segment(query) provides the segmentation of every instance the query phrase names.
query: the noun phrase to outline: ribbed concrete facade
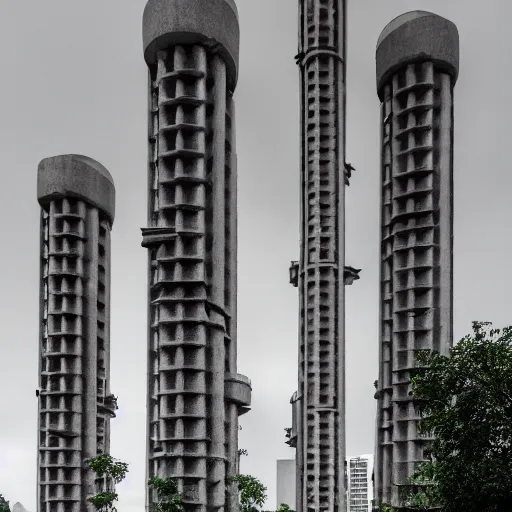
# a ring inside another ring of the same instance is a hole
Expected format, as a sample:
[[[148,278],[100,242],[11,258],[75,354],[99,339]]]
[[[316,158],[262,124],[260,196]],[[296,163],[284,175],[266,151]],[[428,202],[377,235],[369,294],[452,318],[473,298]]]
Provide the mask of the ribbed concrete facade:
[[[38,169],[38,200],[41,206],[40,338],[38,452],[38,512],[81,512],[93,509],[87,498],[108,488],[109,481],[95,481],[95,474],[87,468],[85,460],[109,452],[110,418],[115,416],[116,400],[110,392],[110,234],[114,216],[115,192],[111,176],[103,166],[90,158],[79,155],[62,155],[42,160]]]
[[[251,395],[250,381],[237,373],[236,295],[237,291],[237,175],[233,92],[236,84],[238,60],[238,15],[233,0],[150,0],[146,6],[143,23],[144,54],[149,70],[149,120],[148,227],[143,229],[143,246],[148,249],[148,412],[147,427],[147,479],[155,476],[176,478],[188,511],[237,511],[238,497],[230,478],[238,472],[238,416],[249,409]],[[154,497],[148,489],[147,504],[152,504]]]
[[[458,33],[454,24],[432,13],[417,11],[399,16],[386,27],[379,38],[376,57],[378,94],[381,101],[382,162],[381,167],[381,263],[380,370],[376,396],[378,400],[375,478],[376,500],[396,506],[401,505],[400,492],[423,459],[423,448],[426,441],[418,432],[419,413],[413,401],[410,380],[415,371],[415,353],[421,349],[436,350],[446,355],[452,345],[453,253],[453,90],[458,70]]]
[[[344,471],[345,449],[345,367],[344,310],[344,243],[345,123],[345,35],[346,13],[344,0],[300,0],[299,5],[299,52],[296,58],[300,71],[301,137],[301,253],[297,271],[299,294],[300,322],[298,393],[294,396],[294,416],[299,415],[296,425],[296,447],[297,481],[296,510],[302,512],[345,512],[345,486]]]

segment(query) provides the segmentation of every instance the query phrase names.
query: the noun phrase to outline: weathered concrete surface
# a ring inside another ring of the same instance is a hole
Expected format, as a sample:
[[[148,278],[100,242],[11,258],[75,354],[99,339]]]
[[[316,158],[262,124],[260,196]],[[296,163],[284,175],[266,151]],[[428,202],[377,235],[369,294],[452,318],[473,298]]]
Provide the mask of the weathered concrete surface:
[[[434,350],[446,356],[453,341],[453,94],[458,69],[458,36],[456,27],[450,22],[430,13],[415,11],[393,20],[382,33],[377,46],[377,81],[381,107],[381,255],[379,376],[375,397],[377,401],[375,468],[374,477],[376,500],[397,507],[403,506],[400,493],[424,458],[423,448],[430,439],[418,431],[419,414],[412,395],[411,378],[417,372],[415,356],[418,350]]]
[[[144,13],[143,32],[145,58],[148,65],[149,133],[148,227],[143,229],[143,246],[149,249],[148,346],[147,480],[154,476],[174,476],[186,506],[191,512],[215,511],[234,512],[238,509],[238,494],[231,478],[238,473],[238,417],[249,409],[251,397],[250,381],[237,373],[236,277],[237,273],[236,203],[237,170],[234,103],[232,96],[235,84],[238,55],[238,21],[233,0],[149,0]],[[157,497],[147,488],[147,506]]]
[[[300,319],[298,385],[294,413],[301,412],[290,435],[290,442],[296,442],[296,510],[302,512],[342,512],[346,511],[344,470],[345,450],[345,294],[344,272],[345,266],[345,195],[346,175],[343,171],[349,169],[345,159],[345,120],[346,0],[299,0],[299,41],[297,58],[300,74],[301,144],[300,182],[301,186],[301,251],[298,269],[293,265],[290,274],[291,282],[297,280],[299,292],[299,315]]]
[[[459,61],[459,41],[458,30],[454,23],[435,14],[425,11],[414,11],[403,14],[391,21],[383,30],[378,40],[376,54],[376,78],[378,94],[382,102],[383,96],[383,87],[393,73],[398,69],[411,62],[431,61],[439,68],[450,74],[456,80],[458,75]]]
[[[104,212],[112,223],[115,216],[115,189],[113,179],[108,170],[100,163],[86,156],[74,154],[66,154],[43,159],[38,165],[37,188],[37,195],[40,205],[44,207],[53,199],[68,197],[82,199]]]
[[[40,254],[40,291],[39,388],[36,394],[39,401],[38,430],[38,512],[51,512],[58,510],[69,512],[92,512],[93,506],[87,499],[95,493],[107,490],[108,480],[100,482],[86,465],[86,460],[109,451],[110,420],[115,414],[110,406],[110,233],[114,212],[114,185],[109,172],[98,162],[82,155],[62,155],[42,160],[38,170],[38,200],[41,205]]]
[[[239,52],[239,32],[238,13],[234,0],[149,0],[143,14],[143,35],[144,57],[148,65],[156,64],[157,58],[157,52],[175,45],[183,45],[200,44],[206,46],[210,45],[219,52],[226,64],[229,88],[233,91],[237,81]]]

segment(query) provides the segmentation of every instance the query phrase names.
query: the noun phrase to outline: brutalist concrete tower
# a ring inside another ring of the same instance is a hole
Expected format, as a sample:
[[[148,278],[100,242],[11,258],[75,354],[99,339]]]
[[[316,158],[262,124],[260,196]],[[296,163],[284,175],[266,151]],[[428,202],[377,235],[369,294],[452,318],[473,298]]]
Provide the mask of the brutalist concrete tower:
[[[97,480],[84,461],[100,454],[109,452],[110,418],[115,417],[116,399],[110,392],[110,233],[114,218],[115,190],[111,174],[99,163],[82,155],[62,155],[42,160],[38,168],[37,193],[41,211],[41,236],[39,384],[38,455],[38,512],[80,512],[93,510],[87,500],[92,495],[107,489],[109,482]]]
[[[295,273],[299,290],[300,324],[298,391],[293,398],[296,433],[292,430],[292,437],[297,449],[297,497],[296,510],[302,512],[345,512],[345,347],[344,328],[345,194],[344,189],[352,167],[345,164],[345,78],[346,0],[299,0],[299,52],[296,57],[300,72],[301,136],[301,253],[298,266],[292,264],[291,278]]]
[[[233,94],[237,81],[239,36],[238,15],[234,0],[149,0],[143,15],[144,57],[149,69],[149,109],[148,228],[144,228],[142,245],[148,249],[148,323],[147,477],[176,477],[188,511],[236,511],[238,498],[230,478],[238,472],[238,416],[248,410],[251,398],[250,381],[237,373],[236,295],[237,291],[237,173],[235,145],[235,117]],[[151,504],[154,497],[148,490],[146,503]]]
[[[412,397],[410,379],[415,373],[415,352],[422,349],[436,350],[446,355],[452,344],[453,256],[453,89],[458,75],[459,45],[457,27],[451,22],[430,12],[414,11],[398,17],[384,29],[378,41],[376,53],[377,91],[381,102],[382,143],[381,182],[381,269],[380,370],[376,396],[378,400],[376,461],[375,472],[376,500],[400,506],[400,492],[423,458],[423,446],[427,440],[417,432],[419,416]]]

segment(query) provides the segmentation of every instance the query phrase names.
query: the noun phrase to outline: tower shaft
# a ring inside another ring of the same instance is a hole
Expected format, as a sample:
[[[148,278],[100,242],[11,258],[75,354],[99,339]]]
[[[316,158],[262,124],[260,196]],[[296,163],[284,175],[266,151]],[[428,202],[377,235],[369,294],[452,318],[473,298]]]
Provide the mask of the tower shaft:
[[[345,0],[300,0],[299,5],[299,55],[301,107],[301,251],[299,266],[300,334],[298,396],[301,418],[297,427],[297,511],[340,512],[345,511],[345,367],[344,310],[344,174],[345,152],[345,33],[346,13]]]
[[[77,155],[66,155],[41,161],[39,169],[38,190],[41,213],[40,335],[38,447],[38,512],[80,512],[93,509],[87,498],[106,489],[109,482],[97,481],[95,475],[87,466],[86,460],[109,451],[110,418],[114,416],[114,408],[110,404],[110,329],[110,234],[113,217],[114,190],[110,175],[104,176],[99,163]],[[90,183],[105,178],[102,189],[110,192],[106,207],[101,209],[101,199]]]
[[[184,42],[179,28],[171,25],[181,18],[172,10],[190,7],[171,0],[165,4],[156,0],[146,6],[144,33],[157,38],[148,42],[147,50],[154,44],[159,48],[146,59],[149,67],[149,161],[148,228],[143,229],[143,246],[148,249],[149,301],[148,360],[148,414],[147,477],[176,478],[185,505],[192,511],[236,511],[238,503],[236,489],[231,480],[238,470],[238,416],[247,410],[250,403],[250,384],[248,379],[236,373],[236,179],[236,165],[233,90],[235,81],[230,64],[214,42],[215,36],[205,41],[200,28]],[[208,3],[195,1],[199,10],[212,9]],[[147,504],[151,505],[156,497],[148,489]],[[188,20],[199,23],[198,19],[186,9]]]
[[[381,72],[378,89],[381,100],[381,136],[382,140],[381,187],[381,274],[380,367],[377,396],[378,400],[375,484],[377,501],[399,507],[406,506],[404,495],[410,478],[424,459],[423,448],[428,439],[418,431],[420,416],[412,395],[411,380],[417,370],[416,353],[420,350],[435,350],[447,356],[452,345],[453,272],[453,89],[458,61],[458,45],[452,56],[438,54],[436,48],[428,44],[431,36],[445,41],[443,51],[458,42],[454,25],[430,13],[417,12],[403,15],[405,22],[415,26],[401,32],[400,18],[396,19],[395,32],[383,32],[377,51],[377,67]],[[411,58],[405,58],[401,64],[392,66],[399,58],[388,50],[393,47],[413,49]],[[408,43],[398,47],[394,38],[403,38],[410,33]],[[387,59],[388,70],[380,64]],[[414,56],[422,49],[422,58]]]

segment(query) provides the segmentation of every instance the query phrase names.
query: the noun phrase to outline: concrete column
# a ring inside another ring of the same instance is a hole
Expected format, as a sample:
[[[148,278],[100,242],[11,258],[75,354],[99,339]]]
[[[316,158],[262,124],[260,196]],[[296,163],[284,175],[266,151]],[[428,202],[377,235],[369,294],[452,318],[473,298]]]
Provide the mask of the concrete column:
[[[446,73],[441,73],[439,78],[440,82],[439,147],[439,173],[440,177],[439,190],[439,207],[441,212],[439,224],[440,238],[439,242],[440,270],[440,280],[443,284],[439,291],[440,337],[440,350],[442,354],[447,356],[453,340],[453,207],[454,200],[453,175],[453,100],[452,81],[450,75]]]
[[[84,461],[97,456],[97,368],[97,320],[98,260],[99,220],[98,209],[88,207],[85,222],[85,262],[84,275],[86,280],[84,302],[84,314],[83,318],[84,328],[83,380],[84,384],[83,403],[83,443],[82,452]],[[83,476],[83,485],[82,508],[88,512],[94,512],[94,507],[86,500],[95,494],[95,473],[84,463]]]
[[[225,265],[225,164],[225,147],[226,133],[225,129],[226,107],[226,77],[225,64],[217,57],[213,57],[212,72],[214,83],[212,129],[213,133],[212,152],[212,209],[213,225],[211,258],[212,264],[211,290],[212,302],[224,311]],[[211,437],[210,454],[213,468],[211,479],[216,491],[213,506],[220,511],[224,511],[225,501],[225,472],[226,464],[225,441],[225,408],[224,404],[225,350],[224,340],[226,319],[219,312],[211,311],[210,316],[213,323],[211,333],[211,386],[210,390],[211,410]]]
[[[229,183],[230,197],[228,227],[230,239],[229,260],[229,299],[230,327],[229,332],[230,336],[229,351],[229,372],[236,373],[237,369],[237,161],[236,146],[235,105],[233,97],[229,95],[227,107],[231,123],[229,134],[231,153],[229,166],[230,170]],[[226,402],[226,409],[228,413],[228,462],[226,480],[228,488],[228,501],[226,505],[228,512],[238,512],[238,486],[230,480],[239,472],[238,439],[238,408],[237,404]]]

